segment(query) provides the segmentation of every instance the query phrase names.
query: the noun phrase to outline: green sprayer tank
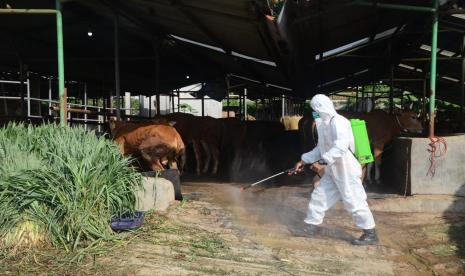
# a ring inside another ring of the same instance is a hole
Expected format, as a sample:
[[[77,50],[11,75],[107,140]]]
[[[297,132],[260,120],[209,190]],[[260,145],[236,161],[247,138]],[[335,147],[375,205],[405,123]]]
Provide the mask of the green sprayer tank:
[[[358,119],[351,119],[350,121],[354,138],[355,150],[354,154],[355,156],[361,164],[372,163],[374,160],[371,150],[365,121]]]

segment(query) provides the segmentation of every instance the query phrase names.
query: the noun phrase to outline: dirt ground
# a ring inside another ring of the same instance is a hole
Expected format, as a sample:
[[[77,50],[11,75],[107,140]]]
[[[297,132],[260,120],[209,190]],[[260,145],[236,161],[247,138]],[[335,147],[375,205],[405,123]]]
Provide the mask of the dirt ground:
[[[379,246],[357,247],[350,245],[350,240],[360,234],[352,223],[350,215],[340,207],[328,212],[323,233],[316,237],[307,237],[300,233],[308,199],[310,187],[286,187],[240,192],[239,186],[213,183],[182,183],[186,200],[174,207],[164,216],[150,215],[143,229],[131,243],[98,260],[101,265],[111,265],[113,275],[336,275],[465,275],[464,242],[464,218],[458,215],[415,213],[394,213],[374,212],[381,241]]]
[[[148,214],[142,229],[129,235],[130,239],[108,252],[98,254],[92,259],[75,266],[58,266],[51,259],[45,260],[36,255],[20,264],[0,260],[0,274],[87,275],[374,275],[465,275],[465,217],[452,214],[374,212],[377,228],[381,241],[379,246],[355,247],[349,241],[360,234],[352,223],[350,215],[338,205],[327,213],[322,234],[312,238],[301,234],[310,191],[310,186],[291,187],[287,186],[241,192],[239,185],[211,183],[183,183],[184,200],[175,204],[166,214]]]

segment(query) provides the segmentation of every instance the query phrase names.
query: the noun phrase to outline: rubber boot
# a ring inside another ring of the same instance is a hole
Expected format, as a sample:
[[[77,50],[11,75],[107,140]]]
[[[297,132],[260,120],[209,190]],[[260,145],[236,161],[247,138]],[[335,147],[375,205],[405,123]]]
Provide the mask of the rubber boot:
[[[374,228],[372,229],[363,230],[363,233],[360,238],[353,240],[352,243],[354,245],[377,245],[379,241],[375,230]]]

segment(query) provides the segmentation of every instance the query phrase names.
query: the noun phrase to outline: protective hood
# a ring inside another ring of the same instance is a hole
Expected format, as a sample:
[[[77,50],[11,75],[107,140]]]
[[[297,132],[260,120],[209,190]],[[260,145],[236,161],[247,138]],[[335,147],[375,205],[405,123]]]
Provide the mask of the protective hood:
[[[316,94],[312,99],[311,102],[311,106],[314,111],[318,112],[320,116],[323,121],[327,121],[331,119],[333,116],[337,114],[337,113],[334,107],[333,103],[330,98],[325,95],[320,94]]]

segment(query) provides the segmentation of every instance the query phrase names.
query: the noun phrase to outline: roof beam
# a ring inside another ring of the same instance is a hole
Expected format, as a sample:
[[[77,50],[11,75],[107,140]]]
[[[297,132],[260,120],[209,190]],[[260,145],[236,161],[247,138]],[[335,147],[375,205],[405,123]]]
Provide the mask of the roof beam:
[[[431,61],[431,57],[413,57],[409,58],[404,58],[400,61],[411,62]],[[457,60],[462,60],[462,58],[460,57],[437,57],[437,60],[440,61]]]
[[[231,51],[230,47],[228,47],[226,43],[213,33],[200,19],[191,12],[178,0],[171,0],[171,3],[190,21],[199,29],[211,40],[224,50],[227,54],[231,55]]]
[[[189,4],[182,3],[183,6],[191,10],[193,10],[201,12],[206,14],[211,15],[222,17],[225,17],[237,20],[243,21],[248,23],[255,24],[257,23],[257,20],[253,18],[248,17],[229,13],[221,11],[222,10],[212,10],[197,6],[196,6]],[[158,3],[162,1],[157,1],[156,5],[173,5],[172,0],[169,0],[167,4],[163,3]],[[151,4],[149,5],[154,5],[155,1],[151,0],[144,0],[142,1]]]
[[[375,0],[376,1],[366,1],[360,0],[354,2],[355,5],[371,7],[377,7],[387,9],[392,9],[405,11],[420,12],[432,12],[430,13],[436,12],[436,9],[431,7],[421,6],[407,5],[391,4],[385,3],[381,3]]]
[[[465,9],[451,9],[449,10],[439,11],[440,14],[448,15],[459,14],[465,14]]]
[[[221,39],[210,30],[198,17],[188,10],[180,0],[171,0],[170,2],[189,20],[199,29],[211,40],[223,49],[226,54],[230,57],[233,62],[238,62],[241,67],[247,72],[251,74],[262,82],[265,82],[263,78],[257,71],[244,61],[242,59],[234,57],[232,54],[231,46],[230,48],[225,41]]]
[[[164,38],[168,36],[168,32],[161,26],[157,23],[156,29],[160,31],[156,32],[152,31],[154,28],[149,27],[150,23],[145,22],[144,20],[138,19],[138,17],[132,14],[128,9],[122,10],[117,5],[119,1],[115,1],[103,0],[106,6],[117,11],[120,15],[141,29],[145,33],[147,34],[147,38],[151,43],[155,38],[159,44]],[[201,73],[202,71],[198,66],[198,58],[196,62],[196,55],[191,52],[188,48],[180,47],[175,51],[181,58],[189,61],[193,66],[198,68]],[[209,57],[204,57],[203,61],[206,60],[212,64],[212,66],[217,67],[219,71],[225,74],[225,72],[222,66],[208,58]]]
[[[293,28],[297,25],[305,22],[309,20],[312,20],[317,17],[320,17],[327,14],[332,13],[339,12],[343,10],[346,10],[347,7],[354,6],[354,2],[356,1],[354,1],[339,6],[336,8],[329,10],[320,11],[314,14],[306,16],[304,16],[293,21],[292,24],[292,28]]]

